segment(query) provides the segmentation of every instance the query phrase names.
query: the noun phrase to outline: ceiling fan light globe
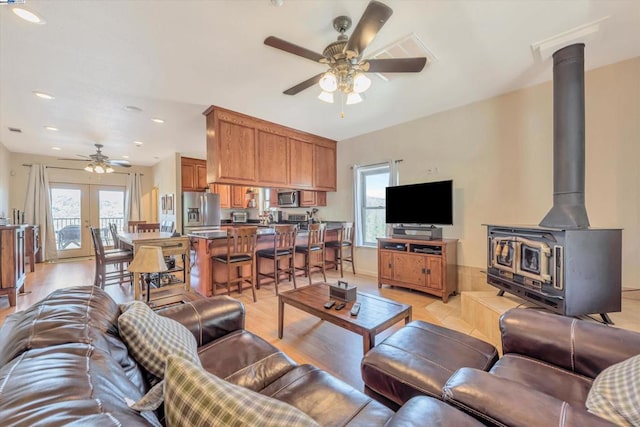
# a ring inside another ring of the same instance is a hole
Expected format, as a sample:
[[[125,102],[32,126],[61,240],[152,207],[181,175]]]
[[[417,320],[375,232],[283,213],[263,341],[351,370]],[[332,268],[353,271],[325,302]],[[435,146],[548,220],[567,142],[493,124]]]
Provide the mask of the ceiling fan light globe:
[[[94,169],[95,173],[96,173],[100,174],[105,173],[105,168],[101,165],[96,165]]]
[[[356,104],[362,102],[363,98],[361,97],[359,93],[353,92],[352,92],[347,95],[346,105],[351,105]]]
[[[333,93],[324,91],[323,91],[318,95],[318,99],[319,99],[324,102],[330,103],[334,103],[334,97]]]
[[[338,85],[337,79],[334,73],[328,70],[321,78],[319,82],[321,89],[325,92],[333,92],[337,89]]]
[[[85,171],[90,172],[94,172],[94,168],[93,164],[91,164],[87,165],[84,169]]]
[[[357,93],[361,93],[366,91],[371,85],[371,79],[368,78],[365,74],[361,73],[357,73],[354,78],[353,85],[353,92]]]
[[[106,173],[113,173],[114,171],[114,170],[111,166],[107,166],[105,170]]]

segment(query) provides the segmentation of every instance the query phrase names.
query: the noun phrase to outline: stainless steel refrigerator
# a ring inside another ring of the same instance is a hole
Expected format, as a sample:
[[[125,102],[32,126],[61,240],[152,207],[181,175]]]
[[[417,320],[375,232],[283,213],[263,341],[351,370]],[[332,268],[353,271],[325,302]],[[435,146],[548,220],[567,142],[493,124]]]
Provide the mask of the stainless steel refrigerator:
[[[220,227],[221,221],[221,215],[219,194],[199,192],[183,192],[183,198],[182,202],[183,210],[183,234],[187,234],[192,231],[199,229],[210,229]]]

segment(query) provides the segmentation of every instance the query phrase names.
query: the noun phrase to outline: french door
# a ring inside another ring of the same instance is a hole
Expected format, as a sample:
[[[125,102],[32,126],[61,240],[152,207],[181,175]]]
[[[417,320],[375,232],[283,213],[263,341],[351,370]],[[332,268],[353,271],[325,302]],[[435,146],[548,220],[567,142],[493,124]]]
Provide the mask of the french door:
[[[124,187],[117,186],[59,183],[51,183],[51,207],[58,258],[86,257],[94,255],[94,251],[89,226],[100,227],[105,246],[113,246],[108,226],[111,223],[116,223],[120,231],[124,226]]]

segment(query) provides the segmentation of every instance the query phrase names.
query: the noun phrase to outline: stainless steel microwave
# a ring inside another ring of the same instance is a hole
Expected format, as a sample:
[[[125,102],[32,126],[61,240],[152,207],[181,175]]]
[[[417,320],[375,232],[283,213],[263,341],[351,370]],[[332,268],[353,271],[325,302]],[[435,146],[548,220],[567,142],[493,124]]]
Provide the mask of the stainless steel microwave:
[[[299,191],[292,191],[288,190],[286,191],[278,191],[277,196],[277,203],[278,207],[299,207]]]

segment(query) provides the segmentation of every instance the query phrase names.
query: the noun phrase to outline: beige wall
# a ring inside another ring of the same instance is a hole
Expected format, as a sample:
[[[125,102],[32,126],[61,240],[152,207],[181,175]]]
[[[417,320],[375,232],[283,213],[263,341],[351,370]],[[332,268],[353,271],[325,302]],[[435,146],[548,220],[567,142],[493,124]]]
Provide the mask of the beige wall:
[[[552,147],[553,139],[552,82],[539,85],[347,140],[338,142],[338,192],[328,194],[328,207],[323,209],[326,219],[353,219],[352,171],[349,166],[370,164],[390,159],[399,159],[400,184],[449,179],[454,179],[454,226],[444,227],[444,237],[459,238],[458,261],[461,265],[478,269],[486,266],[486,229],[482,224],[538,224],[552,206]],[[623,286],[640,288],[640,122],[640,57],[588,72],[586,78],[586,204],[591,226],[623,228]],[[356,264],[361,273],[377,274],[377,258],[375,250],[362,248],[357,251]],[[416,209],[429,208],[429,200],[416,200]]]
[[[10,164],[10,154],[3,144],[0,143],[0,218],[11,218],[11,211],[9,201],[9,194]]]
[[[175,229],[179,231],[182,229],[181,222],[181,190],[181,177],[180,173],[181,163],[181,157],[177,152],[175,154],[159,161],[152,169],[153,181],[153,185],[158,188],[158,198],[168,194],[173,194],[175,206],[174,214],[162,214],[159,203],[156,207],[160,221],[174,221]]]
[[[101,174],[88,173],[82,169],[84,163],[72,161],[59,160],[54,157],[17,153],[11,153],[11,174],[9,182],[10,190],[9,198],[11,207],[24,210],[24,206],[30,169],[26,164],[41,163],[51,167],[47,169],[50,182],[59,182],[81,184],[117,185],[126,186],[126,173],[143,173],[142,186],[143,198],[142,202],[144,219],[150,218],[151,206],[152,172],[151,168],[135,166],[127,169],[125,173]],[[57,167],[77,169],[78,170],[57,169]],[[125,171],[125,168],[117,168],[118,172]]]

